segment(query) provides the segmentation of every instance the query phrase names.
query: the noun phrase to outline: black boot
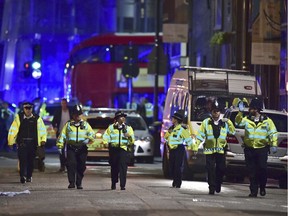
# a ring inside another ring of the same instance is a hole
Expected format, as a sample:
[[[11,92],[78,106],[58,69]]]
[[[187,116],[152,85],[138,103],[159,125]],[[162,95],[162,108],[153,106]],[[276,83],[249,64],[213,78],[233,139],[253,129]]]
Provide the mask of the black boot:
[[[216,184],[216,185],[215,189],[216,193],[220,193],[221,191],[221,184]]]
[[[22,184],[26,183],[26,177],[25,176],[21,176],[20,181]]]
[[[249,197],[257,197],[257,194],[253,193],[251,193],[250,192]]]
[[[116,188],[116,183],[112,183],[111,186],[111,190],[115,190]]]
[[[75,184],[74,183],[70,183],[68,186],[68,190],[69,189],[75,188]]]
[[[265,196],[266,195],[266,191],[265,188],[260,188],[260,194],[261,196]]]
[[[27,177],[26,181],[28,182],[32,182],[32,177]]]

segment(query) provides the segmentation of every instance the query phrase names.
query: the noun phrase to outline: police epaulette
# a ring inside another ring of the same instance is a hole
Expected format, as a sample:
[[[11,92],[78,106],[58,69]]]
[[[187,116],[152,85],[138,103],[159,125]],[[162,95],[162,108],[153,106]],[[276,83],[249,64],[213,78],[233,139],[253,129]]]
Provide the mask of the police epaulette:
[[[260,119],[260,121],[264,121],[264,120],[268,119],[267,115],[263,114],[261,114]]]
[[[185,125],[180,125],[185,129],[189,128]]]

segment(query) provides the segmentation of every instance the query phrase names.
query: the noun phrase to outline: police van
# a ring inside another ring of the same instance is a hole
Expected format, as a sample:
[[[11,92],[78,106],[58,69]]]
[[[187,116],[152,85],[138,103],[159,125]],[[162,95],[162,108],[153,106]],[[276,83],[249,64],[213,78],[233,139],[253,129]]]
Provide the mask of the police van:
[[[167,94],[163,114],[163,121],[161,131],[161,139],[160,148],[162,159],[162,168],[164,176],[167,178],[169,177],[169,150],[163,136],[171,125],[171,117],[175,111],[181,111],[185,117],[184,123],[189,127],[191,133],[194,134],[198,131],[202,121],[206,118],[210,116],[212,102],[217,99],[221,109],[222,114],[235,103],[235,98],[246,99],[248,103],[253,98],[257,97],[261,98],[261,91],[255,75],[248,71],[213,68],[208,68],[185,66],[181,66],[174,74],[170,82],[170,85]],[[183,179],[193,179],[193,175],[196,173],[205,173],[205,156],[203,153],[203,146],[200,145],[197,155],[190,150],[186,150],[186,157],[184,158],[183,175]]]

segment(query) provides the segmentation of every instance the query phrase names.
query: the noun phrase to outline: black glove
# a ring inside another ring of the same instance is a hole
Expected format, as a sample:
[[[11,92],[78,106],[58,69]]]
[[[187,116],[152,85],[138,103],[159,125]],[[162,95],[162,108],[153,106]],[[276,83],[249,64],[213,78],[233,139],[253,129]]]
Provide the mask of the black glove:
[[[127,133],[127,124],[126,126],[123,122],[122,127],[122,131],[124,134]]]
[[[173,131],[174,127],[174,125],[170,126],[172,127],[169,127],[168,131],[171,133]]]

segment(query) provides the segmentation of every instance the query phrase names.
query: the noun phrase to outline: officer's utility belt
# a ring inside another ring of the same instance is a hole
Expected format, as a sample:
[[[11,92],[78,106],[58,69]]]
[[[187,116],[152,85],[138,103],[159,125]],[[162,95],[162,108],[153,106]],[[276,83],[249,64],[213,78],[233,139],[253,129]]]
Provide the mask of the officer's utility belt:
[[[123,145],[115,144],[117,145],[112,145],[110,142],[108,145],[109,148],[117,149],[121,149],[121,146]]]
[[[19,139],[21,140],[18,144],[19,147],[33,146],[33,144],[36,144],[34,139],[32,138],[21,138],[23,139]]]
[[[184,148],[184,145],[182,144],[178,144],[176,148],[171,148],[168,144],[169,150],[174,150],[182,148]],[[173,145],[176,146],[176,144]]]
[[[31,142],[35,139],[31,138],[22,138],[23,141],[25,142],[25,141],[29,142],[30,141]]]
[[[248,146],[244,144],[243,145],[244,148],[253,150],[257,149],[261,149],[265,148],[270,149],[270,146],[268,145],[264,146],[260,148],[256,148],[249,146]]]
[[[78,146],[69,144],[68,143],[67,148],[73,150],[75,152],[77,152],[83,149],[84,146],[87,146],[85,145]]]
[[[27,143],[28,144],[36,142],[35,141],[35,139],[31,138],[21,138],[20,141],[20,143]]]

